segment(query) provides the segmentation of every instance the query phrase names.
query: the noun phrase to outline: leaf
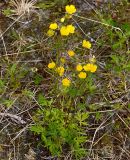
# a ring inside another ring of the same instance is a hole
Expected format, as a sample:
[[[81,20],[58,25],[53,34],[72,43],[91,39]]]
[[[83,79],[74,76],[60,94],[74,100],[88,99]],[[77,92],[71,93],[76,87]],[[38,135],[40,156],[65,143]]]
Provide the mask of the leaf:
[[[130,24],[129,23],[125,23],[122,25],[122,29],[128,32],[129,30],[130,32]]]
[[[16,70],[17,64],[16,63],[12,65],[9,71],[10,75],[13,75],[14,74]]]
[[[125,70],[130,71],[130,64],[125,64],[123,67],[123,69],[127,69]]]
[[[74,97],[83,95],[84,91],[84,89],[80,88],[82,89],[71,87],[70,86],[68,93],[71,97]]]
[[[82,121],[83,121],[89,118],[89,113],[83,113],[82,116]]]
[[[3,10],[3,14],[6,16],[10,16],[13,12],[10,8],[5,9]]]
[[[3,88],[4,86],[4,80],[3,82],[0,78],[0,88]]]
[[[116,55],[111,55],[110,57],[112,58],[112,62],[116,64],[119,64],[119,60],[120,61],[118,56]]]
[[[76,116],[74,117],[79,121],[80,125],[86,125],[88,124],[84,121],[89,117],[89,114],[87,113],[82,113],[78,112]]]
[[[47,106],[48,104],[48,102],[45,97],[41,94],[39,94],[38,97],[38,103],[42,106]]]
[[[116,26],[117,24],[117,22],[110,18],[111,19],[103,19],[103,23],[104,23],[111,26]]]
[[[80,110],[82,110],[86,109],[86,104],[82,103],[78,103],[78,105],[77,105]]]
[[[18,33],[14,30],[12,30],[11,33],[12,38],[17,39],[19,39],[19,37]]]
[[[42,133],[43,131],[44,133],[44,128],[42,126],[38,125],[33,125],[35,126],[31,126],[30,130],[38,134]]]
[[[22,91],[23,95],[27,96],[28,97],[32,97],[30,98],[34,97],[34,93],[31,91],[25,89],[25,90]]]
[[[102,118],[102,114],[99,112],[97,112],[96,115],[96,117],[95,117],[97,121],[101,119]]]
[[[85,142],[87,137],[85,136],[78,136],[80,137],[76,137],[75,140],[77,142],[80,144],[84,142]]]
[[[50,8],[55,6],[55,2],[49,2],[47,3],[43,2],[39,2],[39,4],[38,2],[36,6],[42,9],[45,9]]]
[[[8,108],[12,107],[12,106],[14,102],[13,100],[5,100],[4,99],[3,104],[7,106],[5,107],[10,107]]]
[[[41,75],[37,74],[34,78],[34,81],[35,85],[38,85],[42,82],[43,78]]]

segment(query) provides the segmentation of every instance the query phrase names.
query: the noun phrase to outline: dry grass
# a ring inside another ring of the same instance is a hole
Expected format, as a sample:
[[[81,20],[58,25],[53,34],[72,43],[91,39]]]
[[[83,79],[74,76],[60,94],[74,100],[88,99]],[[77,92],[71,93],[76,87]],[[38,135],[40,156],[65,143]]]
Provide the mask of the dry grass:
[[[26,14],[30,14],[30,12],[34,11],[36,7],[35,6],[35,2],[36,4],[37,0],[11,0],[10,3],[13,8],[13,12],[16,13],[14,14],[20,16]]]

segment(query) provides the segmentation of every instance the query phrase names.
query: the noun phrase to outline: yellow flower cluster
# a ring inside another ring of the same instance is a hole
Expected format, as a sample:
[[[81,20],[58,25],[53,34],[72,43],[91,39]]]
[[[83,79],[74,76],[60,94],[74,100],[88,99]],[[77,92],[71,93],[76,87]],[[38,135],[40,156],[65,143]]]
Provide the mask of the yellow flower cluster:
[[[56,65],[55,62],[50,62],[48,65],[49,70],[50,69],[52,69],[57,68],[54,70],[60,75],[58,76],[63,76],[65,71],[64,67],[60,66],[56,68]],[[63,80],[62,78],[62,85],[66,87],[69,87],[71,83],[71,82],[68,78],[64,78]]]
[[[68,36],[75,33],[75,26],[71,25],[73,24],[67,25],[61,25],[63,22],[64,24],[65,19],[68,19],[72,17],[72,13],[73,15],[76,11],[76,9],[74,5],[67,5],[65,8],[66,12],[65,16],[60,19],[60,22],[59,27],[57,23],[51,23],[49,27],[49,29],[47,33],[50,37],[54,35],[55,34],[55,30],[59,29],[61,36]],[[78,71],[78,76],[80,79],[84,79],[86,78],[88,73],[86,72],[90,72],[92,73],[96,72],[97,68],[97,65],[95,64],[96,60],[95,56],[92,56],[92,54],[89,58],[89,63],[83,65],[79,63],[76,67],[76,71]],[[61,56],[60,61],[61,65],[60,66],[56,66],[55,62],[51,62],[48,64],[48,68],[50,69],[54,69],[54,70],[59,76],[63,77],[65,72],[64,63],[65,65],[66,59],[62,57]],[[92,45],[90,41],[84,39],[82,42],[82,47],[86,48],[87,49],[91,49]],[[63,86],[68,87],[71,85],[71,80],[69,78],[65,77],[66,78],[63,78],[61,82]],[[67,53],[70,56],[68,57],[72,57],[75,56],[75,52],[72,50],[68,50]],[[75,57],[76,58],[72,60],[74,60],[77,58]]]
[[[65,71],[64,67],[60,66],[56,68],[56,65],[55,62],[50,62],[48,65],[49,70],[50,69],[52,69],[57,68],[54,70],[60,75],[58,76],[63,76],[64,75],[64,71]]]
[[[49,30],[47,31],[47,35],[50,37],[54,35],[55,34],[55,30],[58,28],[58,24],[56,23],[51,23],[49,27]]]
[[[86,78],[87,75],[86,72],[84,72],[84,71],[88,71],[92,73],[96,72],[97,69],[97,65],[94,64],[92,63],[89,63],[83,66],[81,64],[79,64],[76,66],[76,70],[79,72],[80,72],[78,75],[79,78],[83,79]],[[84,71],[82,71],[84,69]],[[82,71],[82,72],[81,72]]]
[[[67,14],[59,20],[61,21],[59,22],[63,23],[64,22],[66,18],[71,18],[72,17],[72,13],[73,15],[76,11],[76,9],[74,5],[67,5],[65,8]],[[66,26],[61,26],[60,31],[61,35],[64,36],[68,36],[69,34],[73,34],[75,31],[75,27],[72,25],[68,25]],[[49,27],[49,31],[48,29],[47,34],[50,38],[51,37],[55,34],[55,30],[58,29],[58,24],[56,23],[51,23]]]
[[[61,35],[64,36],[68,36],[69,34],[73,34],[75,31],[75,27],[72,25],[68,25],[66,26],[62,26],[60,30]]]

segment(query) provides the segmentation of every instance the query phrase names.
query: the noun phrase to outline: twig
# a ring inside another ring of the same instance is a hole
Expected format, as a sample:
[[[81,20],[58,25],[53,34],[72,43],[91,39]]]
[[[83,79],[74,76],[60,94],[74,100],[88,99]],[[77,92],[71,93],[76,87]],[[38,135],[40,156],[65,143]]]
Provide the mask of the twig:
[[[110,28],[120,31],[124,36],[124,33],[121,29],[121,28],[113,26],[103,22],[92,19],[80,16],[77,15],[73,15],[76,17],[89,21],[99,24],[109,27],[112,27]]]
[[[4,32],[0,34],[0,38],[2,38],[7,31],[20,19],[24,14],[21,15],[11,24],[10,25]]]
[[[30,126],[28,125],[26,126],[22,129],[21,129],[17,135],[11,140],[11,142],[15,141],[25,130]]]
[[[7,54],[7,50],[5,42],[3,36],[1,36],[1,40],[2,40],[5,52],[7,59],[8,63],[9,61]],[[1,30],[0,33],[1,35]]]
[[[8,117],[9,117],[15,121],[16,122],[22,124],[26,124],[26,122],[25,121],[20,118],[22,117],[19,117],[19,116],[8,113],[0,113],[0,116],[5,117],[3,116]]]
[[[126,127],[130,130],[130,128],[126,123],[119,115],[117,112],[116,114],[121,121],[123,122]]]

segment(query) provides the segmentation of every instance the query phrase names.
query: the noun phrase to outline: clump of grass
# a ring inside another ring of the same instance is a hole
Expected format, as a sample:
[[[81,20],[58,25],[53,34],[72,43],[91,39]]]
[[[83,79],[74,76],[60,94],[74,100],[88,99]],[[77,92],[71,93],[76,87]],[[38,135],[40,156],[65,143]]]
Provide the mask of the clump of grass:
[[[32,12],[32,9],[33,11],[36,7],[35,8],[35,3],[38,1],[34,0],[29,1],[27,0],[11,0],[10,3],[13,8],[13,12],[17,15],[20,16],[26,14],[30,14],[28,13]]]

